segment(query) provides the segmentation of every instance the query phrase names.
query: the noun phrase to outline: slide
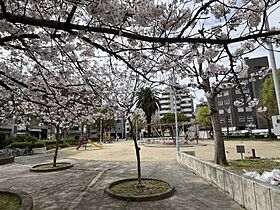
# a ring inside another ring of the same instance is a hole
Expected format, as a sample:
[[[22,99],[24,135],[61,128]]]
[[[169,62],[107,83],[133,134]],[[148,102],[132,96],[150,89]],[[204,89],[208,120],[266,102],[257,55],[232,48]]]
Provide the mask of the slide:
[[[83,144],[83,142],[80,142],[78,146],[77,145],[76,150],[80,150],[79,149]]]

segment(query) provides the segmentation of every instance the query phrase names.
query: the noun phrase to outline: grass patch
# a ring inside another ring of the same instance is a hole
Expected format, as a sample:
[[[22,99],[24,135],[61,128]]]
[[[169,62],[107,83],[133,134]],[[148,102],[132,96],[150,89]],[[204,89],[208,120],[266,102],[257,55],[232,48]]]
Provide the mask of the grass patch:
[[[230,167],[232,169],[240,173],[244,173],[243,169],[247,171],[256,171],[261,174],[265,171],[271,171],[274,169],[280,169],[280,162],[276,162],[271,159],[266,159],[252,160],[246,159],[242,161],[240,160],[233,160],[229,161]]]
[[[0,192],[0,209],[3,210],[16,210],[20,209],[21,204],[21,200],[18,196],[8,193]]]
[[[120,183],[119,183],[111,187],[111,190],[116,193],[121,194],[128,196],[136,196],[151,195],[164,192],[170,189],[170,185],[168,183],[158,180],[142,180],[142,183],[143,187],[137,187],[137,180],[129,180],[131,181],[127,181]]]

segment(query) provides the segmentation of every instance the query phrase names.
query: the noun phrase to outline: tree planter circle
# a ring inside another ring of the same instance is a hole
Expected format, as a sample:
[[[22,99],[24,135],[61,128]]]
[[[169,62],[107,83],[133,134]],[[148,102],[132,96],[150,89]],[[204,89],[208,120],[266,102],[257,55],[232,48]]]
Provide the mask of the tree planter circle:
[[[68,169],[74,166],[73,165],[73,164],[65,162],[59,162],[61,163],[56,163],[56,167],[52,167],[52,165],[53,163],[40,164],[33,166],[30,170],[30,171],[37,172],[49,172],[63,170]]]
[[[32,210],[33,208],[33,201],[32,197],[28,194],[22,191],[7,189],[0,189],[0,194],[5,194],[18,197],[19,198],[21,202],[21,206],[20,206],[19,210]]]
[[[142,178],[142,183],[143,187],[137,187],[137,182],[139,181],[135,178],[131,178],[133,179],[127,179],[119,180],[110,184],[105,190],[106,193],[110,196],[121,200],[136,201],[151,201],[160,200],[174,195],[175,188],[168,183],[162,180],[147,178]]]

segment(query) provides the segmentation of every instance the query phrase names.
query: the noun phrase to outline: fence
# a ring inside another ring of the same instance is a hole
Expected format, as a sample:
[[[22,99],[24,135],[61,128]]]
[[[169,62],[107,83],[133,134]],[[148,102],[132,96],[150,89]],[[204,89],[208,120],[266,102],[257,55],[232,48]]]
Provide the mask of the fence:
[[[225,192],[229,194],[230,197],[242,206],[243,206],[247,209],[254,210],[279,210],[280,196],[280,188],[269,185],[265,183],[260,182],[251,179],[228,171],[224,168],[216,164],[205,161],[203,161],[196,157],[184,153],[180,153],[177,157],[177,161],[181,164],[186,166],[192,169],[195,173],[199,175],[208,182]]]

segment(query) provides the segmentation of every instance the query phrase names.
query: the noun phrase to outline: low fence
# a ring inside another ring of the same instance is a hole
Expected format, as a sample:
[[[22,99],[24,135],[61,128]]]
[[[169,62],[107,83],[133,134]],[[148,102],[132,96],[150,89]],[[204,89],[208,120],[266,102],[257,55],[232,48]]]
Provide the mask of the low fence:
[[[279,210],[280,196],[280,187],[271,186],[265,183],[258,182],[257,180],[253,180],[249,178],[233,173],[218,165],[213,163],[201,160],[198,158],[184,153],[180,153],[177,157],[177,161],[181,164],[190,168],[208,182],[225,192],[234,200],[242,206],[243,206],[247,209],[254,210]]]
[[[174,138],[170,137],[159,137],[155,138],[141,138],[139,141],[140,145],[141,143],[152,144],[160,144],[164,142],[165,141],[173,141],[175,140],[175,136]],[[184,139],[184,137],[179,137],[179,141],[183,141]]]
[[[25,149],[11,149],[8,148],[4,149],[0,149],[0,156],[21,156],[27,154],[28,151]]]

